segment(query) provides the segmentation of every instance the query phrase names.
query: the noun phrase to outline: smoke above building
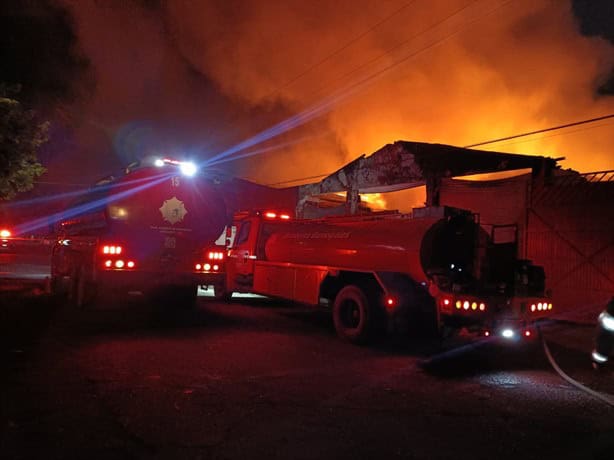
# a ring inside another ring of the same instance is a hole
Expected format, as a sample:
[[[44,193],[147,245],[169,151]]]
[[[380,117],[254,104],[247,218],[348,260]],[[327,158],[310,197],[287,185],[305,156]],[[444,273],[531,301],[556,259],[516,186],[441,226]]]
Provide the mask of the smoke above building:
[[[215,158],[215,166],[267,185],[332,172],[361,154],[369,154],[385,144],[401,139],[461,146],[614,113],[614,96],[607,90],[614,66],[614,45],[583,17],[582,1],[527,0],[371,1],[362,0],[314,1],[95,1],[62,0],[58,4],[72,17],[78,50],[89,63],[96,86],[85,102],[74,109],[70,157],[97,171],[156,153],[180,154],[202,159]],[[606,121],[490,145],[487,149],[567,158],[562,165],[582,171],[614,169],[614,121]]]

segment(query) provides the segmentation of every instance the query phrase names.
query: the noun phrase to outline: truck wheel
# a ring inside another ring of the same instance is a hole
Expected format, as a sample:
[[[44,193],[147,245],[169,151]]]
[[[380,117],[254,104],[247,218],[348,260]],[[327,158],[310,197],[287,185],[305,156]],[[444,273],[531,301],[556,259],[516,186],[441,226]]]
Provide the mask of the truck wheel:
[[[79,309],[84,309],[92,304],[96,298],[96,287],[93,282],[90,281],[87,269],[83,266],[80,266],[72,280],[71,297],[72,304]]]
[[[214,299],[226,302],[230,301],[232,297],[232,291],[227,291],[224,283],[220,283],[222,284],[217,284],[213,286],[214,294]]]
[[[333,318],[336,331],[339,336],[353,343],[359,344],[367,342],[370,337],[371,322],[372,316],[368,299],[364,292],[358,287],[354,285],[350,285],[343,288],[337,295],[334,302],[333,311]]]
[[[195,307],[196,303],[198,287],[196,286],[189,285],[191,286],[177,286],[170,289],[168,293],[171,302],[174,301],[178,307],[185,310],[189,310]]]

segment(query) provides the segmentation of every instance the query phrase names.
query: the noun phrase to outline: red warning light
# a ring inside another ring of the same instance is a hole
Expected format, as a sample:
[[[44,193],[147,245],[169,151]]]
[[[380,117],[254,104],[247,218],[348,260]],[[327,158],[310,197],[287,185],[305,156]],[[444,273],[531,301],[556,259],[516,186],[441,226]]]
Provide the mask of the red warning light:
[[[390,296],[387,296],[385,299],[385,304],[389,309],[395,307],[397,302],[395,298]]]

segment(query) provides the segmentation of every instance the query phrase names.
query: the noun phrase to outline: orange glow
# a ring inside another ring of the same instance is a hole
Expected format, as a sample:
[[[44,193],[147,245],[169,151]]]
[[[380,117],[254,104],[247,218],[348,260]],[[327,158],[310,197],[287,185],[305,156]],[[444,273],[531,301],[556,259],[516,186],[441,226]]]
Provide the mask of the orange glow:
[[[361,201],[368,204],[371,209],[381,210],[386,209],[386,201],[382,193],[373,193],[369,194],[361,194],[360,197]]]

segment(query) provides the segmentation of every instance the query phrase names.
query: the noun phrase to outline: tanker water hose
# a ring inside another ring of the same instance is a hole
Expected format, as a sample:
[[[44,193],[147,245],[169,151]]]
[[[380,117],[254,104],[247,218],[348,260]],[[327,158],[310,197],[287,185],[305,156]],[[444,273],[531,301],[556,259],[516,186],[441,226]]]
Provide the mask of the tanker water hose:
[[[544,336],[538,326],[539,335],[540,335],[544,351],[552,367],[559,375],[563,379],[573,386],[604,402],[609,405],[614,407],[614,397],[610,395],[599,392],[587,387],[569,376],[561,369],[555,361],[550,351]]]

